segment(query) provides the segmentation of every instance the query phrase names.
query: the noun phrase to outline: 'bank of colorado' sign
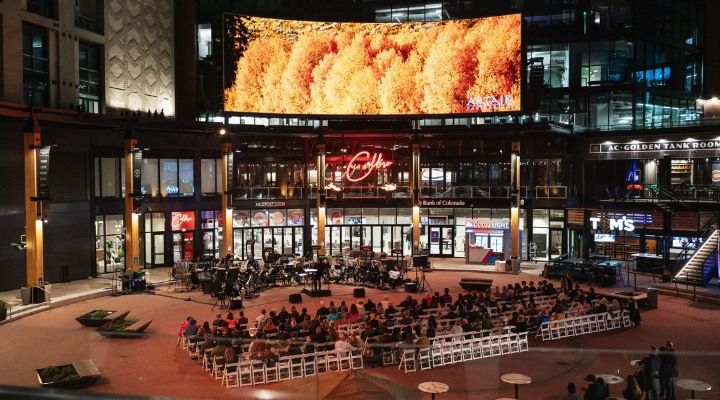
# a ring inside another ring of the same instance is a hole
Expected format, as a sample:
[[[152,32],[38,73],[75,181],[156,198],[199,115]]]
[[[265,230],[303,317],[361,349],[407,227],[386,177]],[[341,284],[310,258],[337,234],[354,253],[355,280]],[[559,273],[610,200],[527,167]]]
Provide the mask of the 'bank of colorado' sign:
[[[650,142],[642,143],[638,142],[628,143],[612,143],[590,144],[590,153],[607,153],[630,152],[671,151],[697,150],[716,149],[720,149],[720,140],[717,139],[713,140],[698,140]]]
[[[466,202],[463,200],[420,200],[420,206],[423,207],[448,206],[466,206]]]

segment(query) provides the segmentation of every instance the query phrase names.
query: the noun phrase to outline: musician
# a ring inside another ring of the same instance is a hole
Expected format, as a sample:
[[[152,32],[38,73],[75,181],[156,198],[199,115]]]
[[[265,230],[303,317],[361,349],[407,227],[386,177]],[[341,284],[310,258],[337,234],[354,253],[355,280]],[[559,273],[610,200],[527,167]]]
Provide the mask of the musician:
[[[322,277],[324,276],[326,269],[326,263],[324,260],[320,260],[315,266],[316,266],[317,271],[312,274],[312,280],[313,290],[321,290]]]

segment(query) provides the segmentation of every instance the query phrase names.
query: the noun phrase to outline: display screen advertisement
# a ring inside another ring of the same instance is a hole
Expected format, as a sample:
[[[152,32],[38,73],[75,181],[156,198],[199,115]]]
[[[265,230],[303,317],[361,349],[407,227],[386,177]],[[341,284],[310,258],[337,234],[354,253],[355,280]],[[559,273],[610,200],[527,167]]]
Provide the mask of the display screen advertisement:
[[[296,21],[233,15],[226,15],[224,111],[245,114],[333,115],[432,115],[518,112],[521,106],[521,18],[519,14],[472,19],[399,23],[347,23]]]

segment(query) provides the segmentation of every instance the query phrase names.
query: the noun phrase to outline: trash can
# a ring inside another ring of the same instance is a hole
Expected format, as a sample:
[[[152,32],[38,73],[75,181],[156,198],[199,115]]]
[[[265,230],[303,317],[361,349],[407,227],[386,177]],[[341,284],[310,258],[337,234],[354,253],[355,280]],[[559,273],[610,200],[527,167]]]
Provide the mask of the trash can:
[[[22,305],[27,305],[31,303],[31,296],[32,292],[30,287],[21,287],[20,290]]]
[[[652,288],[648,288],[647,291],[647,307],[652,309],[656,309],[658,306],[658,294],[657,290]]]

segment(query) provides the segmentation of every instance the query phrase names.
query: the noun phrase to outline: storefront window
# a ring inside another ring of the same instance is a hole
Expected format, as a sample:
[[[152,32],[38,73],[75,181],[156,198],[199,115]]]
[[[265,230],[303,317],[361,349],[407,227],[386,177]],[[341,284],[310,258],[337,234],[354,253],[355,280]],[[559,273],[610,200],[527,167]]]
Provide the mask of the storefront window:
[[[363,224],[378,224],[378,209],[376,208],[364,208],[362,210]]]
[[[208,256],[219,257],[222,239],[222,231],[223,227],[221,222],[222,214],[218,211],[201,211],[201,224],[203,247],[203,255]]]
[[[115,268],[123,268],[125,258],[124,247],[124,221],[122,215],[101,215],[96,217],[95,225],[96,241],[96,260],[97,272],[100,274],[114,272]]]
[[[250,227],[250,212],[247,210],[233,210],[233,228],[244,227]]]
[[[304,226],[304,214],[303,209],[289,209],[287,213],[287,224],[290,226]]]
[[[156,196],[160,193],[159,188],[159,182],[158,159],[146,158],[142,158],[141,181],[141,191],[143,195]]]
[[[222,192],[222,159],[201,159],[201,186],[202,194],[217,194]]]
[[[125,184],[124,175],[122,166],[123,158],[95,158],[95,197],[112,197],[116,198],[124,196]]]
[[[383,208],[379,209],[379,223],[382,224],[395,224],[395,220],[396,220],[395,216],[396,210],[393,208]]]

